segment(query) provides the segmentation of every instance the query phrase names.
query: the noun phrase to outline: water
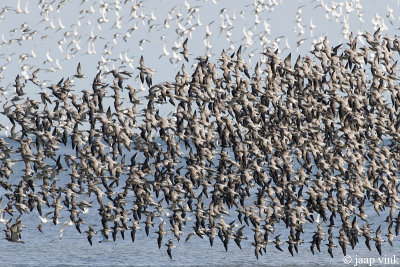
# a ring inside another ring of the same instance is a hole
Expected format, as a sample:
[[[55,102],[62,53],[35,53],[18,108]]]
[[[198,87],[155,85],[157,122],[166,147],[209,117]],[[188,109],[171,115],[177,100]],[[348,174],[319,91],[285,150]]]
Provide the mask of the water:
[[[64,209],[61,213],[60,224],[55,225],[51,222],[43,225],[43,233],[39,232],[37,226],[41,223],[36,208],[29,214],[21,215],[22,222],[26,227],[21,234],[25,244],[12,243],[0,238],[0,266],[41,266],[45,265],[58,266],[202,266],[311,266],[344,266],[343,256],[340,246],[333,250],[334,258],[332,259],[327,251],[326,241],[322,241],[320,254],[315,247],[315,255],[310,254],[310,243],[313,233],[316,229],[317,223],[306,223],[304,227],[305,233],[301,237],[306,243],[299,245],[299,253],[292,257],[287,248],[287,244],[282,245],[283,252],[276,249],[274,244],[268,244],[266,253],[257,260],[254,254],[252,225],[245,227],[243,234],[249,238],[241,242],[242,250],[230,239],[227,253],[219,237],[215,237],[213,247],[210,247],[207,235],[202,239],[194,234],[185,244],[185,239],[188,233],[192,232],[194,214],[188,213],[189,219],[180,241],[174,240],[174,244],[178,247],[172,250],[172,260],[168,257],[166,244],[169,238],[173,238],[173,234],[169,232],[164,236],[161,249],[158,249],[156,232],[161,219],[157,217],[154,219],[155,225],[150,231],[149,237],[145,236],[144,223],[139,224],[143,231],[137,231],[134,244],[131,242],[130,231],[125,231],[125,239],[118,233],[116,242],[99,242],[102,238],[100,233],[101,223],[98,213],[98,207],[95,193],[90,196],[85,194],[79,196],[79,200],[93,201],[94,206],[90,209],[89,213],[80,215],[86,224],[81,226],[82,234],[77,233],[75,226],[68,226],[65,230],[62,240],[59,240],[59,231],[63,223],[69,220],[69,213]],[[400,243],[399,238],[395,238],[392,248],[387,242],[382,244],[382,257],[378,254],[373,240],[370,241],[372,252],[368,250],[364,243],[365,239],[360,237],[359,242],[353,251],[348,245],[346,254],[352,258],[351,266],[355,265],[357,259],[372,258],[377,262],[373,265],[380,266],[379,259],[387,262],[394,257],[400,257]],[[382,229],[382,237],[386,240],[387,225],[384,221],[390,210],[386,208],[379,217],[375,212],[372,205],[367,201],[365,207],[373,232],[380,224]],[[275,235],[282,234],[281,239],[284,243],[287,239],[288,231],[282,222],[275,225],[275,233],[270,234],[270,240],[274,240]],[[14,173],[9,181],[16,184],[25,166],[23,162],[17,162],[14,166]],[[88,243],[85,232],[89,225],[93,225],[98,234],[93,238],[93,247]],[[63,186],[70,181],[68,169],[57,177],[57,186]],[[238,223],[234,206],[230,211],[231,217],[225,215],[224,220],[228,223],[234,220]],[[127,197],[127,210],[135,197],[131,191]],[[74,154],[73,150],[68,146],[58,152]],[[8,201],[4,195],[4,189],[0,189],[0,193],[3,197],[2,208]],[[338,229],[334,229],[334,241],[338,246]],[[168,218],[164,217],[166,223],[163,230],[169,230]],[[246,202],[250,203],[254,201],[255,191]],[[53,209],[43,205],[43,214]],[[17,147],[17,143],[7,140],[10,146]],[[126,154],[127,161],[133,155],[133,151]],[[203,199],[206,208],[210,200]],[[119,189],[123,186],[125,182],[120,182]],[[146,217],[142,215],[141,222],[145,221]],[[104,197],[103,200],[105,204],[109,200]],[[5,225],[0,225],[1,230],[5,229]],[[364,223],[359,219],[359,227]],[[35,185],[40,185],[40,181],[36,181]],[[11,217],[6,214],[6,220]],[[140,161],[140,155],[136,160]],[[327,232],[325,225],[323,230]]]
[[[160,250],[157,246],[156,235],[153,230],[147,238],[144,233],[137,233],[135,243],[131,242],[129,233],[125,234],[125,241],[118,235],[117,242],[98,243],[100,236],[95,236],[92,248],[87,241],[85,234],[80,235],[73,226],[66,229],[62,240],[58,241],[58,230],[61,225],[45,225],[43,234],[36,229],[36,225],[40,222],[37,217],[24,221],[28,228],[23,231],[23,238],[26,244],[15,244],[4,240],[0,241],[0,266],[42,266],[46,265],[57,266],[165,266],[169,265],[178,266],[252,266],[256,265],[273,266],[343,266],[343,256],[339,247],[334,250],[334,258],[332,259],[327,252],[327,247],[322,244],[321,253],[316,252],[314,256],[310,252],[308,244],[304,244],[299,247],[299,254],[292,257],[285,246],[283,252],[278,251],[272,244],[267,247],[267,253],[257,260],[254,255],[254,250],[249,240],[242,240],[242,251],[238,248],[234,242],[230,240],[228,252],[225,252],[223,245],[217,237],[214,241],[214,245],[211,249],[208,239],[203,240],[193,236],[185,245],[184,240],[176,242],[177,248],[173,250],[173,260],[169,259],[164,245]],[[371,242],[372,252],[368,251],[361,238],[361,243],[356,246],[355,251],[348,247],[348,254],[354,258],[371,257],[378,259],[380,257]],[[394,243],[394,247],[390,247],[386,242],[383,246],[382,256],[393,257],[393,255],[400,257],[398,237]],[[304,237],[311,238],[310,234]]]

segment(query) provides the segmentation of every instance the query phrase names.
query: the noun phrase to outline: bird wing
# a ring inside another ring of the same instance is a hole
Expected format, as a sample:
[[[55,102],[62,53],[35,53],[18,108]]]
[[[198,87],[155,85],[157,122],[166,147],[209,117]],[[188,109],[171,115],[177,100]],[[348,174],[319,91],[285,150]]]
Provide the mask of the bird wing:
[[[59,234],[59,240],[61,240],[63,236],[63,231],[64,233],[65,228],[71,225],[73,225],[73,223],[70,219],[69,221],[63,222],[65,223],[61,226]]]
[[[19,239],[18,232],[16,231],[11,231],[11,240],[14,241],[18,241]]]

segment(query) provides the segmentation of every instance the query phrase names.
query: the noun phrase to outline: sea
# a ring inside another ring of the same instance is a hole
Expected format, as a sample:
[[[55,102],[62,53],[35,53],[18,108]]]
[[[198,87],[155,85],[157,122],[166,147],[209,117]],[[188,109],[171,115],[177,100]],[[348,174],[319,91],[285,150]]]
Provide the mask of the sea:
[[[30,213],[21,215],[22,222],[26,227],[21,234],[25,244],[8,242],[0,232],[0,266],[129,266],[347,266],[400,266],[400,237],[395,237],[392,247],[387,241],[382,244],[382,256],[377,252],[374,241],[371,239],[371,251],[365,246],[363,237],[359,237],[359,242],[353,251],[348,244],[345,258],[336,238],[335,243],[339,246],[333,249],[333,258],[329,255],[324,240],[320,253],[316,248],[314,256],[310,250],[310,243],[313,233],[317,227],[317,223],[305,223],[304,228],[305,232],[302,236],[305,242],[299,246],[299,251],[292,257],[288,250],[286,242],[282,247],[283,252],[276,249],[274,244],[268,244],[266,252],[257,259],[254,254],[252,225],[245,227],[244,234],[250,238],[241,242],[242,250],[231,239],[227,252],[217,236],[214,241],[213,247],[210,247],[208,237],[201,238],[194,235],[185,243],[186,235],[192,231],[194,216],[189,214],[188,220],[184,234],[179,242],[174,239],[174,245],[178,247],[172,250],[172,260],[168,257],[166,244],[169,238],[173,237],[171,233],[164,237],[161,249],[157,245],[157,232],[160,218],[154,218],[155,226],[150,229],[150,233],[147,237],[142,223],[143,230],[137,232],[135,242],[131,242],[130,231],[126,231],[124,240],[119,233],[116,241],[102,242],[102,237],[100,233],[101,225],[97,210],[98,206],[93,206],[87,214],[81,214],[86,225],[81,226],[82,234],[78,233],[74,226],[69,226],[65,229],[63,239],[59,239],[60,230],[64,222],[69,221],[69,215],[64,210],[61,214],[60,224],[55,225],[51,222],[43,225],[43,234],[36,229],[40,222],[36,208]],[[373,230],[381,225],[383,239],[388,240],[384,235],[387,231],[388,224],[384,222],[389,210],[383,211],[380,216],[375,213],[372,205],[366,203],[366,214],[370,216],[369,221]],[[270,235],[271,241],[277,234],[282,234],[281,240],[285,242],[288,232],[283,222],[275,225],[275,232]],[[10,180],[15,184],[21,178],[24,162],[17,162],[14,166],[15,172]],[[93,238],[93,247],[89,243],[85,232],[89,225],[93,225],[98,234]],[[70,179],[66,171],[64,175],[57,176],[57,186],[63,186]],[[96,203],[96,195],[83,195],[79,197]],[[1,189],[2,207],[7,203],[4,189]],[[229,223],[233,220],[238,224],[238,219],[234,217],[228,217],[224,220]],[[71,148],[62,148],[62,153],[75,153]],[[13,141],[8,139],[9,146],[17,149],[17,144]],[[127,198],[128,203],[133,200],[133,194],[129,194]],[[43,213],[52,210],[44,206]],[[126,157],[128,161],[133,152],[129,152]],[[0,229],[2,233],[6,226],[1,224]],[[338,236],[338,229],[334,229],[334,236]],[[164,230],[168,230],[168,220],[166,223]],[[6,214],[6,220],[11,217]],[[147,218],[142,216],[142,222]],[[360,228],[363,223],[359,222]]]

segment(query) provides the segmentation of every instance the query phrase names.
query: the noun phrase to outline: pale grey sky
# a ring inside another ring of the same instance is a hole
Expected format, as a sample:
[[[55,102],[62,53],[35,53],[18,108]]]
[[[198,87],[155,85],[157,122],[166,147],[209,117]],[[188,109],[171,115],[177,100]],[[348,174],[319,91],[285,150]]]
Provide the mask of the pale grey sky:
[[[244,46],[244,56],[252,54],[250,66],[254,66],[264,46],[279,47],[284,58],[291,51],[293,59],[299,53],[304,55],[319,38],[327,36],[332,46],[344,42],[351,31],[356,34],[367,30],[373,33],[379,26],[384,34],[398,35],[400,10],[399,1],[389,0],[359,0],[355,1],[309,0],[236,0],[181,1],[153,0],[144,1],[98,0],[61,1],[3,0],[0,7],[0,78],[0,85],[8,93],[7,97],[13,94],[13,85],[16,75],[27,78],[31,77],[33,71],[39,68],[38,79],[42,81],[47,80],[54,82],[73,75],[79,62],[81,62],[83,71],[88,78],[77,81],[76,88],[88,90],[98,67],[102,69],[123,68],[133,72],[136,77],[139,58],[143,54],[146,66],[157,70],[153,77],[153,83],[174,79],[176,73],[184,62],[188,71],[196,56],[211,55],[211,60],[217,61],[222,49],[236,51],[240,44]],[[179,48],[174,53],[183,60],[177,63],[173,57],[173,46],[179,47],[186,38],[189,38],[188,47],[190,52],[189,63],[184,61]],[[28,81],[24,90],[31,98],[35,98],[41,89]],[[139,80],[128,80],[131,85],[141,88]],[[2,106],[5,100],[4,95],[0,100]],[[210,35],[205,39],[207,30]]]

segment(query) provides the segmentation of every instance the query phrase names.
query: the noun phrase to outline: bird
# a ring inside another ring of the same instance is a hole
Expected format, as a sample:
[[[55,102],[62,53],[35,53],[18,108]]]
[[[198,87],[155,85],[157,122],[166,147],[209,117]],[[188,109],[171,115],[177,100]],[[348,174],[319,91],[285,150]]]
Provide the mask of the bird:
[[[66,227],[70,226],[75,225],[73,221],[69,220],[65,222],[64,222],[60,229],[59,234],[59,240],[61,240]]]
[[[375,242],[375,245],[377,250],[380,255],[382,255],[381,245],[384,241],[381,236],[381,232],[380,227],[382,226],[379,226],[376,231],[376,237],[374,238]]]
[[[275,236],[275,240],[274,242],[275,246],[278,250],[283,251],[283,250],[280,246],[284,244],[284,243],[280,241],[280,235],[276,235],[278,236]]]
[[[159,59],[164,56],[168,57],[170,54],[166,48],[166,43],[164,43],[163,46],[163,54],[159,56]]]
[[[169,239],[167,244],[164,245],[167,246],[167,251],[168,255],[172,261],[172,249],[176,248],[177,247],[173,245],[173,240],[175,239]]]
[[[49,212],[45,214],[45,217],[41,217],[40,215],[38,216],[42,224],[45,224],[51,222],[51,221],[48,217],[49,215],[53,213],[54,212]]]
[[[397,74],[400,38],[385,32],[385,21],[378,15],[373,20],[374,32],[350,33],[349,22],[344,18],[342,33],[348,42],[335,43],[330,35],[312,40],[312,47],[293,60],[287,35],[270,38],[273,23],[262,19],[263,11],[273,11],[278,1],[259,1],[231,15],[229,7],[220,7],[220,21],[204,22],[205,32],[201,30],[200,11],[207,7],[194,7],[187,1],[173,8],[162,19],[160,13],[146,12],[144,1],[90,4],[83,0],[78,21],[69,27],[52,13],[53,5],[58,13],[65,1],[51,5],[39,5],[42,22],[35,26],[25,23],[2,35],[0,46],[8,47],[2,56],[6,62],[1,66],[2,120],[0,127],[7,135],[0,137],[0,184],[6,203],[0,204],[0,220],[5,226],[5,240],[22,244],[23,221],[38,214],[41,223],[36,227],[41,233],[64,221],[59,230],[59,241],[64,237],[66,226],[80,233],[82,229],[91,247],[98,228],[102,235],[99,243],[120,242],[118,232],[124,240],[126,231],[130,231],[132,243],[143,235],[156,239],[158,248],[164,244],[171,260],[173,250],[184,236],[186,243],[197,236],[215,249],[220,240],[227,252],[232,239],[241,250],[245,239],[254,247],[254,255],[258,260],[272,243],[282,253],[284,243],[294,258],[304,242],[308,243],[312,254],[326,247],[331,258],[339,245],[343,255],[363,243],[371,251],[371,240],[381,256],[387,247],[381,231],[387,227],[387,244],[396,246],[400,223],[398,208],[397,148],[400,98]],[[144,51],[143,43],[158,40],[160,53],[154,49],[154,56],[167,57],[173,68],[159,64],[145,51],[137,62],[132,48],[120,49],[119,42],[122,37],[128,48],[135,34],[144,29],[162,36],[139,38],[139,49]],[[338,20],[354,9],[360,12],[360,5],[321,3],[322,10]],[[47,46],[42,53],[22,49],[28,40],[43,42],[51,38],[59,44],[59,52]],[[306,42],[303,9],[299,7],[296,15],[297,47]],[[199,54],[187,44],[198,33],[204,37],[205,54]],[[81,69],[87,57],[95,57],[97,45],[104,45],[99,59]],[[217,29],[227,36],[221,42],[215,43],[211,32]],[[177,36],[171,49],[167,49],[168,33],[175,30]],[[239,20],[248,20],[248,14],[255,18],[237,31]],[[67,65],[78,61],[76,71],[69,75]],[[18,43],[22,50],[15,55],[7,52]],[[4,18],[12,8],[5,7],[0,12],[0,18]],[[18,17],[27,14],[17,2]],[[310,36],[316,27],[310,17]],[[109,36],[101,29],[111,25]],[[92,33],[84,39],[84,28]],[[87,51],[80,52],[82,45],[87,45]],[[218,55],[213,53],[225,45]],[[380,226],[375,231],[372,222]],[[165,245],[167,235],[173,235]],[[130,18],[133,24],[125,27]],[[285,36],[286,44],[280,42]]]
[[[81,78],[85,78],[84,74],[82,73],[81,64],[82,63],[78,63],[77,70],[76,74],[73,76],[80,79]]]
[[[188,50],[187,45],[188,38],[186,38],[182,45],[183,50],[184,51],[180,52],[183,56],[186,61],[188,62],[188,58],[189,54]]]
[[[158,234],[158,238],[157,240],[159,249],[160,249],[162,244],[162,240],[163,236],[167,234],[167,232],[165,232],[163,227],[164,225],[164,221],[163,219],[159,225],[159,229],[156,233]]]
[[[93,237],[97,232],[94,231],[94,227],[95,226],[91,225],[89,226],[89,230],[85,231],[87,234],[87,239],[90,245],[91,245],[92,247],[93,243],[92,239]]]

